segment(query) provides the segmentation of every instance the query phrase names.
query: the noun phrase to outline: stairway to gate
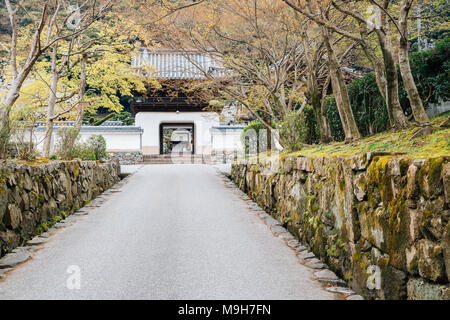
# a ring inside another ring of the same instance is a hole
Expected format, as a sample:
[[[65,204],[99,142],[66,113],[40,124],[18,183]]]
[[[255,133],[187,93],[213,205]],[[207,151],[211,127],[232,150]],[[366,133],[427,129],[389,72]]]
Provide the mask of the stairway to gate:
[[[144,155],[144,164],[211,164],[211,157],[208,155],[197,155],[175,154],[166,154],[162,155]]]

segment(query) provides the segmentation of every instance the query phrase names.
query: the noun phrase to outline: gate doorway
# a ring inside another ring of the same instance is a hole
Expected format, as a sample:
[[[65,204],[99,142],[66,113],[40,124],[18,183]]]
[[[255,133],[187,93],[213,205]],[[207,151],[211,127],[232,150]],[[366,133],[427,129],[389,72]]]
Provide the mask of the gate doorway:
[[[160,155],[177,153],[182,154],[195,154],[195,131],[193,123],[161,123],[160,126]]]

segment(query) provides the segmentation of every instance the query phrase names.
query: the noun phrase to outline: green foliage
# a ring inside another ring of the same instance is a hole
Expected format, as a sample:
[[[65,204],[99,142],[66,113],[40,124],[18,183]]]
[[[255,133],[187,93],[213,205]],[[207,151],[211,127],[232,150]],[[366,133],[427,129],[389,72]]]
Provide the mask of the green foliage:
[[[44,222],[42,223],[36,227],[34,233],[36,234],[40,234],[48,231],[49,229],[48,223]]]
[[[244,128],[241,134],[241,141],[243,145],[246,154],[260,151],[260,135],[264,132],[260,130],[267,130],[266,126],[256,119]],[[272,128],[274,129],[276,128],[275,123],[272,123]]]
[[[106,150],[106,141],[102,135],[91,135],[86,142],[79,141],[79,131],[73,128],[61,128],[58,133],[59,139],[56,144],[55,151],[57,158],[64,160],[71,160],[76,158],[93,161],[107,159],[108,157]]]
[[[450,38],[446,38],[438,43],[435,48],[425,51],[418,52],[410,55],[410,61],[414,78],[425,107],[426,108],[432,103],[437,103],[450,100]],[[376,79],[374,74],[368,74],[358,80],[352,81],[347,87],[352,108],[358,127],[362,135],[366,136],[382,132],[388,129],[389,125],[389,120],[386,108],[376,83]],[[343,141],[345,137],[334,97],[327,97],[327,115],[332,135],[335,141]],[[409,115],[412,113],[407,95],[399,71],[399,90],[400,102],[405,113]]]
[[[78,158],[84,160],[91,161],[95,161],[96,159],[95,153],[93,149],[86,143],[79,143],[78,145],[77,143],[75,150],[76,150],[75,154],[75,158]]]
[[[78,142],[75,146],[74,151],[74,157],[79,159],[91,161],[102,160],[109,158],[106,151],[106,141],[102,135],[93,135],[85,142]]]
[[[254,131],[258,132],[262,129],[266,129],[265,125],[260,122],[261,121],[256,120],[254,121],[253,121],[249,124],[243,129],[243,133],[244,133],[251,129],[256,130]],[[275,128],[275,124],[272,124],[272,127]]]
[[[53,225],[61,221],[62,220],[64,219],[62,217],[58,215],[59,216],[56,216],[52,219],[51,224],[52,225]]]
[[[88,110],[93,113],[99,108],[104,108],[110,111],[117,112],[122,111],[123,107],[120,100],[128,97],[133,97],[133,92],[143,93],[146,92],[145,84],[150,83],[156,87],[158,83],[153,77],[145,77],[136,72],[131,71],[129,59],[131,47],[125,46],[123,47],[115,47],[115,50],[105,51],[87,66],[87,74],[91,75],[87,78],[86,99],[90,104]]]
[[[446,101],[450,100],[450,38],[446,38],[436,44],[436,47],[432,49],[415,53],[410,55],[410,62],[412,67],[412,71],[417,87],[426,107],[431,103],[435,104],[440,102],[440,100]]]
[[[114,114],[114,120],[118,121],[122,121],[125,125],[134,125],[135,121],[135,119],[130,112],[128,112],[122,111],[122,112],[118,114]]]
[[[334,142],[329,144],[313,145],[314,146],[305,145],[301,151],[290,153],[293,155],[300,155],[314,157],[335,157],[340,156],[345,157],[368,152],[390,152],[403,153],[412,158],[426,158],[433,154],[433,157],[446,156],[450,156],[450,128],[442,127],[438,126],[445,121],[450,114],[450,112],[430,120],[435,129],[433,133],[424,137],[420,136],[414,136],[420,128],[413,126],[401,131],[394,131],[390,130],[367,137],[361,139],[356,142],[350,144],[343,142]]]
[[[280,141],[284,148],[290,151],[300,150],[304,144],[312,144],[318,142],[318,129],[316,123],[315,116],[313,108],[308,106],[300,113],[297,111],[293,111],[286,116],[283,120],[280,132]]]
[[[431,41],[435,42],[449,37],[450,33],[450,1],[446,0],[428,0],[417,3],[417,9],[420,9],[421,17],[420,21],[421,27],[421,37],[422,41],[425,40],[430,43]],[[415,19],[410,22],[413,27],[409,31],[411,47],[412,51],[417,51],[419,46],[418,43],[418,30],[416,26],[417,20]],[[424,44],[422,43],[421,47],[423,48]]]
[[[76,146],[79,139],[79,130],[72,128],[64,127],[59,129],[57,133],[59,138],[56,143],[55,148],[55,153],[59,159],[66,160],[71,160],[77,157],[78,150],[77,150]]]
[[[342,141],[345,139],[345,135],[340,118],[337,107],[334,97],[329,96],[325,98],[326,100],[327,114],[327,118],[331,133],[332,136],[335,141]]]
[[[106,146],[106,142],[103,136],[101,135],[91,135],[85,144],[86,146],[87,144],[87,149],[91,151],[89,152],[94,155],[94,159],[92,160],[100,160],[107,159],[108,155],[106,151],[107,147]]]
[[[115,112],[109,114],[102,118],[95,117],[95,113],[92,113],[87,111],[84,116],[83,123],[86,125],[98,126],[102,124],[107,121],[120,121],[124,123],[126,125],[134,125],[135,120],[131,113],[129,112],[123,111],[119,113],[115,113]]]
[[[111,113],[102,118],[96,118],[92,117],[88,119],[85,120],[88,121],[88,124],[94,126],[99,126],[106,122],[106,121],[113,120],[114,114],[115,113]]]

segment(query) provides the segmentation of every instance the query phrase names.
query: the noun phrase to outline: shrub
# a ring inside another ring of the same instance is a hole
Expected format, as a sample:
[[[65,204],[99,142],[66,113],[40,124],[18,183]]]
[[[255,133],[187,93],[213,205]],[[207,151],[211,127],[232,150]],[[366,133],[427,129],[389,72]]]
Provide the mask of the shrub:
[[[36,158],[38,154],[35,144],[32,142],[25,142],[21,143],[17,143],[16,146],[17,153],[16,154],[16,158],[29,161],[36,159]]]
[[[16,106],[11,112],[5,121],[8,127],[4,130],[4,134],[0,140],[4,139],[6,143],[0,146],[0,153],[7,157],[30,161],[35,159],[38,154],[34,138],[34,131],[36,127],[36,123],[42,116],[42,111],[38,108],[26,106]]]
[[[318,131],[314,114],[312,107],[306,107],[303,112],[293,111],[286,116],[283,120],[280,132],[280,141],[284,148],[290,151],[296,151],[301,149],[303,144],[312,144],[317,142],[318,138]]]
[[[245,127],[241,135],[241,140],[243,147],[244,145],[245,154],[248,154],[255,151],[258,152],[266,151],[264,150],[260,150],[260,136],[261,130],[267,130],[266,126],[259,121],[255,120]],[[254,130],[255,134],[251,134],[249,130]],[[272,122],[272,128],[276,128],[275,124]]]
[[[29,161],[33,160],[37,157],[38,153],[35,142],[33,141],[34,129],[34,125],[26,122],[18,122],[18,124],[14,130],[14,133],[12,141],[14,146],[12,154],[16,158],[23,160]]]
[[[108,156],[106,150],[106,141],[102,135],[91,135],[88,140],[84,142],[79,141],[79,130],[72,128],[63,128],[58,131],[59,139],[56,144],[55,149],[55,153],[58,158],[64,160],[71,160],[77,158],[84,160],[93,160],[91,161],[106,159]]]
[[[431,49],[414,53],[410,55],[410,63],[412,67],[412,71],[419,93],[423,100],[425,107],[426,107],[431,103],[435,104],[441,101],[446,101],[450,100],[450,38],[445,38],[437,43],[435,47]]]
[[[71,160],[77,157],[78,151],[79,130],[72,128],[64,127],[58,130],[57,134],[59,138],[55,145],[55,153],[59,159],[66,160]]]
[[[77,143],[75,147],[74,157],[80,159],[89,161],[93,161],[97,160],[93,149],[89,144],[85,142]]]
[[[107,147],[106,146],[106,142],[103,136],[101,135],[91,135],[85,144],[88,151],[87,153],[90,157],[94,156],[94,160],[98,160],[107,159],[108,155],[106,151]]]

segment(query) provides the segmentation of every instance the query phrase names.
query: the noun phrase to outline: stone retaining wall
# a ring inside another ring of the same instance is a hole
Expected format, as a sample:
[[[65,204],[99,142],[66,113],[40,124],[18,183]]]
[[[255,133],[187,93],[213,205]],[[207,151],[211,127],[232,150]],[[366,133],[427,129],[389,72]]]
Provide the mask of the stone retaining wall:
[[[347,158],[323,158],[289,157],[261,161],[247,160],[233,163],[232,178],[236,184],[261,206],[276,218],[304,243],[334,271],[346,280],[354,290],[368,298],[393,299],[450,299],[450,223],[450,157],[417,160],[396,156],[369,154]]]
[[[132,165],[142,163],[144,159],[143,155],[141,151],[115,151],[113,152],[108,152],[110,159],[118,159],[120,164],[123,165]]]
[[[44,231],[53,224],[82,207],[90,201],[119,181],[120,166],[117,160],[109,161],[99,164],[94,161],[85,161],[76,160],[64,162],[57,161],[42,165],[32,166],[28,165],[0,164],[0,257],[34,236]]]

